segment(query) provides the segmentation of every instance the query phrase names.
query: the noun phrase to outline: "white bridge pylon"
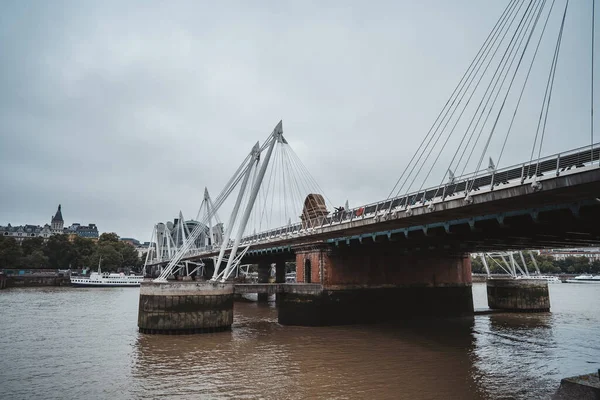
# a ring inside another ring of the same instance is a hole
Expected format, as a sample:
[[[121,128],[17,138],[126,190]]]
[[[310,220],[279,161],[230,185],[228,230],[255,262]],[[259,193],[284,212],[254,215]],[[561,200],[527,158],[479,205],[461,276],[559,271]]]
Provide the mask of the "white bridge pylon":
[[[170,275],[176,271],[183,257],[190,254],[190,250],[194,249],[194,244],[203,231],[202,226],[212,226],[211,222],[218,210],[239,184],[239,192],[222,240],[219,255],[215,262],[214,273],[210,281],[225,281],[238,266],[243,256],[249,247],[245,246],[238,255],[241,239],[251,214],[276,143],[287,143],[283,136],[282,121],[280,121],[261,147],[257,142],[233,175],[217,198],[215,202],[208,200],[205,214],[193,230],[187,234],[183,244],[171,254],[169,262],[155,282],[165,282]],[[245,198],[247,198],[239,224],[235,224]],[[237,226],[237,230],[232,246],[230,242],[233,231]],[[226,249],[231,248],[228,258],[224,257]],[[261,161],[261,155],[266,149],[266,154]],[[226,266],[222,266],[226,259]]]

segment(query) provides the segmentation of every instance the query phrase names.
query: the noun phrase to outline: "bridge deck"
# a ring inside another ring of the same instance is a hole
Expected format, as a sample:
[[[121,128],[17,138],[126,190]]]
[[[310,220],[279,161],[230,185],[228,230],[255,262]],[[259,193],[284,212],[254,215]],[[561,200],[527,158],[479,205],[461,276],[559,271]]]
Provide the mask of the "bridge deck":
[[[485,180],[476,185],[470,195],[471,201],[465,202],[465,193],[456,191],[433,202],[433,209],[426,202],[412,200],[410,214],[405,206],[393,212],[369,213],[370,209],[390,209],[390,200],[377,205],[365,206],[365,212],[360,216],[336,222],[330,219],[318,227],[283,233],[276,230],[243,238],[241,246],[250,246],[247,256],[259,255],[269,251],[291,251],[291,247],[317,243],[335,242],[354,238],[375,237],[381,234],[391,235],[401,232],[408,238],[409,232],[423,231],[426,237],[429,231],[443,227],[448,234],[456,227],[468,223],[473,224],[475,220],[492,220],[497,218],[501,225],[503,218],[518,214],[536,213],[553,208],[569,208],[585,202],[594,202],[600,192],[600,169],[598,165],[584,165],[592,159],[591,152],[579,150],[568,156],[562,155],[554,156],[552,164],[546,159],[540,171],[545,173],[535,179],[543,186],[538,190],[532,186],[532,176],[526,173],[527,165],[505,171],[509,176],[499,180],[500,170],[492,175],[476,178]],[[519,233],[506,231],[516,238],[518,248],[569,247],[595,245],[600,237],[592,236],[589,227],[572,227],[577,229],[572,232],[564,232],[561,237],[548,235]],[[513,242],[502,240],[487,244],[485,235],[481,235],[480,240],[467,243],[461,247],[462,251],[481,251],[500,250],[513,247]],[[180,260],[206,259],[219,255],[219,249],[215,248],[184,256]],[[163,264],[169,260],[158,260],[148,265]],[[600,152],[600,144],[593,151]],[[573,232],[580,235],[574,237]]]
[[[533,190],[530,183],[519,184],[473,195],[473,204],[466,204],[463,198],[449,199],[436,205],[435,211],[431,212],[424,206],[413,209],[413,214],[409,216],[403,212],[384,221],[373,218],[359,218],[347,223],[340,224],[314,229],[302,235],[293,235],[274,238],[270,240],[251,244],[253,250],[265,249],[280,246],[291,246],[352,236],[362,234],[369,234],[397,229],[421,229],[435,224],[446,223],[451,225],[477,216],[488,215],[501,215],[513,211],[536,208],[540,208],[557,204],[566,204],[583,200],[595,198],[600,191],[600,169],[582,169],[580,173],[540,179],[544,186],[543,190],[537,192]],[[218,255],[218,249],[197,255],[185,257],[183,259],[207,258]],[[570,243],[572,247],[577,243]]]

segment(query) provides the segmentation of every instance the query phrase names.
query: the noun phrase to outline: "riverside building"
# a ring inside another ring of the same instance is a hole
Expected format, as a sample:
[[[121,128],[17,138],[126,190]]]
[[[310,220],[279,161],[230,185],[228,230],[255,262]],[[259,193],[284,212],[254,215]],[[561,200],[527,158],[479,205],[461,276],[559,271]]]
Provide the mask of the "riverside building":
[[[6,226],[0,226],[0,236],[11,237],[20,242],[28,238],[42,237],[46,241],[51,235],[64,234],[69,235],[69,239],[73,241],[76,236],[98,240],[99,234],[96,224],[82,225],[78,223],[74,223],[65,229],[64,225],[64,221],[60,203],[56,212],[51,218],[50,224],[38,225],[27,225],[12,226],[10,223]]]

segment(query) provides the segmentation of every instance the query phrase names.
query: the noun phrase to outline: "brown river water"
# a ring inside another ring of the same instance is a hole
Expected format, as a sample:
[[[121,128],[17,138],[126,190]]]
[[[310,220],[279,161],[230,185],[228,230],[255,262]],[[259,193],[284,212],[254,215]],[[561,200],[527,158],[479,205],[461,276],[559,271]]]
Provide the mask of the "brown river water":
[[[543,399],[552,396],[563,377],[592,372],[600,368],[600,285],[550,284],[552,312],[543,314],[501,314],[477,316],[473,318],[431,321],[412,321],[392,324],[327,327],[292,327],[278,325],[276,304],[236,303],[232,332],[187,336],[155,336],[138,334],[136,324],[139,288],[53,288],[9,289],[0,291],[0,399],[257,399]],[[475,308],[487,308],[485,284],[473,284]]]

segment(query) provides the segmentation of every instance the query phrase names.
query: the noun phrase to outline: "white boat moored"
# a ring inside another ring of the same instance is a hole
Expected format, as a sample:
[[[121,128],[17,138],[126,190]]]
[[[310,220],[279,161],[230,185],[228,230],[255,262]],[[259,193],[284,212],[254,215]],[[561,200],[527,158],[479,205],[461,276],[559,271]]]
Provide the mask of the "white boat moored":
[[[577,283],[594,284],[592,283],[600,284],[600,275],[595,276],[591,275],[580,275],[568,280],[567,278],[566,282],[569,283]]]
[[[92,272],[89,277],[75,276],[70,276],[70,281],[73,286],[86,287],[139,287],[144,277],[141,275],[126,275],[123,273],[102,273],[100,265],[101,260],[100,258],[97,272]]]
[[[557,276],[543,275],[524,275],[522,276],[517,276],[516,279],[526,279],[543,280],[547,281],[549,283],[562,283],[562,282]]]
[[[143,280],[143,276],[131,275],[126,275],[122,273],[104,273],[92,272],[89,277],[71,276],[70,281],[73,286],[88,287],[119,287],[140,286],[140,284]]]

